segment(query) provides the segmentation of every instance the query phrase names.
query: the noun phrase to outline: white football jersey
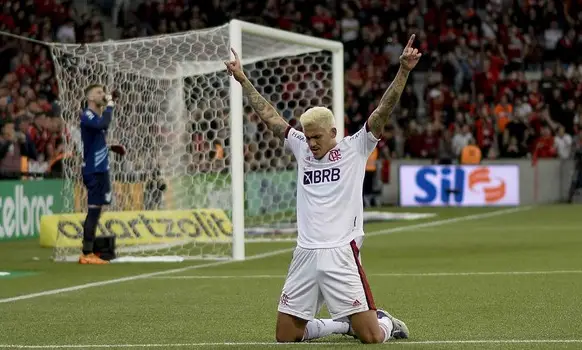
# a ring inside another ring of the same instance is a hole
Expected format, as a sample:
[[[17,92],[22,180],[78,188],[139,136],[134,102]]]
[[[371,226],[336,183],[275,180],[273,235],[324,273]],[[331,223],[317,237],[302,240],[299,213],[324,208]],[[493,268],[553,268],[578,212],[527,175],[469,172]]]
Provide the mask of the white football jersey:
[[[379,141],[367,128],[367,124],[354,135],[346,137],[342,140],[320,160],[315,159],[307,143],[305,135],[301,132],[291,128],[287,130],[285,143],[286,147],[292,151],[297,161],[298,172],[297,177],[297,217],[298,233],[297,246],[308,249],[334,248],[349,244],[354,238],[364,235],[363,226],[363,203],[362,194],[366,163],[369,156]]]

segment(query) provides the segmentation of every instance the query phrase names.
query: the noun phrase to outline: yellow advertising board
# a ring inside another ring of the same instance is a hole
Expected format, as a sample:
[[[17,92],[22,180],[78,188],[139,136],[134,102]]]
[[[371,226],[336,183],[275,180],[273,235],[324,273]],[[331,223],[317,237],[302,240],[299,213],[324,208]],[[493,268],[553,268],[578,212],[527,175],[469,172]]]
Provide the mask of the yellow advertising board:
[[[114,212],[104,212],[99,221],[96,235],[115,235],[117,246],[175,243],[187,241],[194,241],[202,243],[229,243],[232,239],[232,224],[224,211],[220,209],[193,209],[191,210],[142,211]],[[40,244],[44,247],[81,247],[83,232],[83,224],[86,214],[60,214],[58,215],[45,215],[41,218],[40,229]]]

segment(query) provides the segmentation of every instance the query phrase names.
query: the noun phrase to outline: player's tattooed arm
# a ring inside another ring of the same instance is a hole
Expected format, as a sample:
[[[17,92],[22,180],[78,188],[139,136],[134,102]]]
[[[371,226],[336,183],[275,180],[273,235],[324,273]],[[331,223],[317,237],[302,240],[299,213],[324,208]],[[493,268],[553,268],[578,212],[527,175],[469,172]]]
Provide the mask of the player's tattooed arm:
[[[383,95],[377,108],[373,111],[368,120],[368,127],[375,137],[380,138],[384,128],[386,126],[395,107],[398,102],[408,79],[409,71],[404,70],[401,66],[395,78]]]
[[[274,134],[278,137],[284,138],[288,127],[288,123],[283,119],[272,105],[263,97],[260,94],[245,75],[238,55],[234,49],[231,50],[234,56],[234,60],[224,62],[227,69],[227,73],[232,76],[241,84],[244,94],[248,99],[249,103],[261,119]]]
[[[279,114],[276,110],[256,89],[249,80],[245,77],[241,84],[242,86],[244,95],[247,96],[249,103],[261,119],[275,135],[275,136],[283,138],[285,134],[288,124]]]
[[[384,127],[388,124],[389,119],[404,89],[410,72],[417,64],[421,56],[417,49],[412,47],[415,37],[414,33],[410,38],[400,57],[400,68],[393,81],[382,97],[378,107],[373,111],[368,120],[368,127],[375,137],[380,138],[383,132]]]

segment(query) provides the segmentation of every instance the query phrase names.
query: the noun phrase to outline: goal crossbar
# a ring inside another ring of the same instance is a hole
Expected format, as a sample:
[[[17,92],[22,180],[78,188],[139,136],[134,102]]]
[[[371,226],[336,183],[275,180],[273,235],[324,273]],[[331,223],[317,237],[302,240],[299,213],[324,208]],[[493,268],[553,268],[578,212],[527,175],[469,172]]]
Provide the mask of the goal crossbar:
[[[230,25],[235,27],[239,26],[241,31],[251,34],[270,38],[285,42],[303,45],[333,52],[343,52],[343,45],[341,42],[314,37],[306,35],[273,28],[234,19],[230,21]]]

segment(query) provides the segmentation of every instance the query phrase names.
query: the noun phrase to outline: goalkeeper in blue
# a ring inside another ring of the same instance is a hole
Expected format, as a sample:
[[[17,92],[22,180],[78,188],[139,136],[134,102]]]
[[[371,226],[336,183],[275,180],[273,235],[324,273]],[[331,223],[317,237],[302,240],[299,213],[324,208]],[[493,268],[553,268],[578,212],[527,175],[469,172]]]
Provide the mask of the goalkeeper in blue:
[[[112,195],[110,178],[109,151],[124,155],[126,150],[120,145],[109,147],[106,141],[108,129],[112,119],[115,103],[112,94],[107,94],[103,85],[94,84],[89,86],[84,90],[86,103],[81,115],[80,127],[83,146],[83,159],[82,170],[83,182],[87,190],[88,212],[83,227],[82,254],[79,258],[79,264],[106,264],[109,262],[94,255],[93,248],[97,227],[103,206],[111,204]]]

